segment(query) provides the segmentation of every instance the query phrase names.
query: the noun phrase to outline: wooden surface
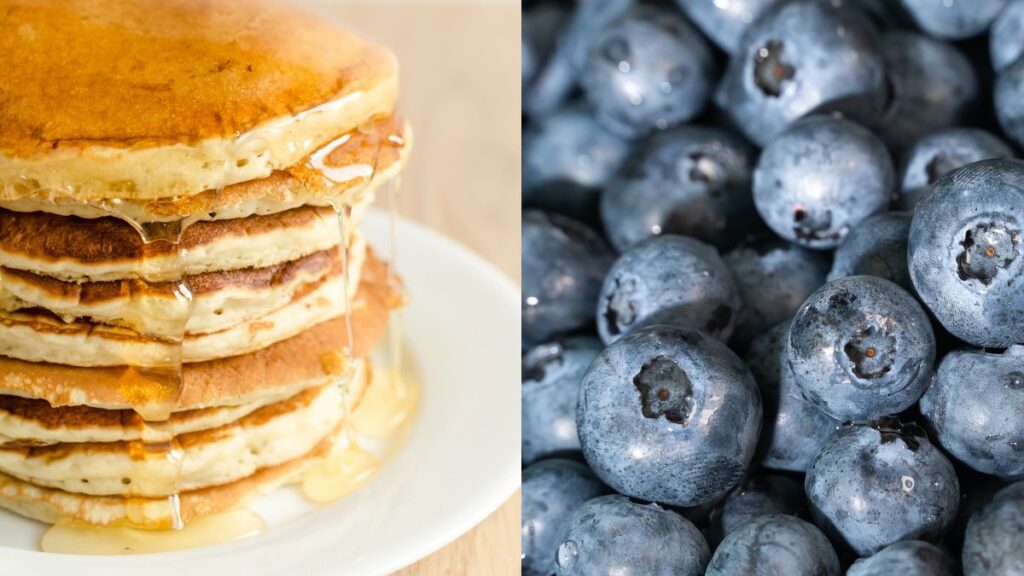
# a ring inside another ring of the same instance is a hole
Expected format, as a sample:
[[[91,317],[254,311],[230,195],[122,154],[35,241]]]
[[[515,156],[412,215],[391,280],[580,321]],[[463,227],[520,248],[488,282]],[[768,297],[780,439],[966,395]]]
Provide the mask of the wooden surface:
[[[519,70],[520,8],[517,2],[472,3],[396,2],[337,0],[308,0],[356,29],[388,45],[397,54],[402,70],[401,110],[413,125],[415,134],[413,156],[402,182],[400,212],[467,245],[518,282],[520,270],[520,74]],[[403,576],[466,575],[510,575],[519,574],[519,498],[517,494],[477,527],[438,552],[397,573]]]

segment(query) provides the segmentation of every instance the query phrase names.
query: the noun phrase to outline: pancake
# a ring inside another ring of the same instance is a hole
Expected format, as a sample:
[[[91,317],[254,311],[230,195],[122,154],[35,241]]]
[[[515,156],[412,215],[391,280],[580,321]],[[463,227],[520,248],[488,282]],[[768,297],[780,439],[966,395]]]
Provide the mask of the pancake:
[[[0,357],[0,394],[42,399],[54,406],[72,406],[83,405],[107,409],[142,409],[175,401],[177,411],[216,406],[237,405],[318,385],[342,372],[347,359],[367,356],[386,328],[389,311],[402,304],[402,294],[389,280],[386,265],[370,251],[363,269],[361,283],[352,305],[351,322],[354,341],[350,350],[344,316],[323,322],[295,336],[253,353],[217,360],[184,365],[180,379],[174,378],[174,389],[169,388],[167,379],[156,379],[131,368],[85,368],[46,363],[36,363]]]
[[[210,4],[202,0],[170,0],[166,2],[78,0],[57,3],[11,0],[0,15],[0,50],[6,61],[0,75],[0,197],[19,198],[39,190],[79,200],[150,199],[192,195],[239,182],[265,178],[275,170],[293,166],[310,153],[374,117],[391,113],[397,97],[397,66],[389,52],[352,35],[326,19],[305,12],[290,3],[259,0]]]
[[[135,311],[139,323],[154,324],[171,335],[164,337],[147,335],[119,325],[102,324],[86,319],[68,321],[46,309],[28,308],[13,312],[0,312],[0,355],[22,360],[88,367],[124,365],[154,367],[213,360],[252,352],[293,336],[321,322],[343,315],[346,311],[346,279],[349,294],[356,295],[366,247],[359,241],[350,249],[349,272],[346,278],[340,262],[331,262],[332,270],[321,278],[295,287],[289,297],[275,307],[259,309],[257,301],[242,300],[213,309],[204,298],[199,310],[169,295],[142,300]],[[181,327],[187,318],[189,323],[218,324],[223,326],[221,330],[181,334]],[[132,311],[115,308],[113,314]],[[155,300],[157,305],[146,307]],[[164,310],[167,316],[158,316]]]
[[[344,279],[339,274],[311,284],[280,308],[217,332],[185,335],[184,340],[170,340],[147,337],[127,329],[81,321],[66,323],[47,312],[31,310],[0,315],[0,354],[14,359],[86,367],[134,366],[139,367],[160,367],[214,360],[250,353],[291,337],[319,323],[343,315],[346,310]]]
[[[154,499],[92,496],[41,487],[0,473],[0,506],[26,517],[52,524],[62,520],[99,525],[121,525],[152,529],[170,529],[173,522],[172,510],[166,498]],[[302,472],[329,453],[334,443],[334,438],[327,438],[303,456],[276,466],[262,469],[250,476],[234,482],[209,488],[180,493],[180,517],[186,524],[196,518],[220,513],[241,505],[257,496],[271,492],[285,484],[300,479]],[[335,433],[335,437],[341,436],[340,427]]]
[[[342,276],[340,251],[337,247],[305,256],[297,260],[266,267],[206,273],[190,277],[186,281],[193,298],[190,304],[177,297],[177,283],[148,283],[138,280],[74,283],[21,271],[0,269],[0,313],[36,308],[46,310],[65,322],[84,320],[129,329],[146,336],[168,339],[181,338],[183,318],[187,317],[185,333],[206,334],[223,330],[264,315],[291,302],[299,292],[324,279]],[[350,290],[355,293],[366,248],[363,239],[356,235],[349,250]]]
[[[53,407],[43,400],[29,399],[12,396],[0,396],[0,444],[13,444],[23,446],[41,446],[71,442],[127,442],[143,440],[144,422],[141,416],[133,410],[108,410],[79,406]],[[170,418],[170,426],[177,434],[181,434],[218,427],[235,421],[265,406],[286,399],[288,394],[280,394],[266,397],[246,404],[206,408],[173,413]]]
[[[46,487],[84,494],[154,497],[167,496],[175,491],[187,491],[229,483],[251,475],[259,469],[277,465],[306,454],[342,422],[344,412],[338,387],[331,382],[259,409],[231,423],[217,428],[186,433],[175,437],[182,450],[180,465],[165,456],[138,457],[138,447],[129,442],[97,443],[64,443],[40,447],[0,447],[0,472]],[[367,384],[366,371],[361,369],[346,390],[350,398],[360,398]]]
[[[120,200],[115,205],[108,202],[82,202],[74,198],[55,196],[42,189],[25,189],[19,197],[6,199],[0,196],[0,208],[18,212],[41,212],[92,219],[108,216],[114,206],[121,217],[142,223],[175,221],[184,218],[199,221],[236,219],[281,212],[305,205],[326,207],[339,202],[347,206],[367,205],[366,199],[399,174],[412,148],[412,131],[393,115],[371,123],[372,130],[359,129],[350,133],[351,137],[332,148],[327,156],[319,160],[320,166],[338,180],[327,178],[323,174],[308,170],[312,156],[291,167],[273,171],[268,177],[234,184],[218,190],[208,190],[192,196],[146,200]],[[352,166],[347,176],[337,171]],[[364,176],[371,171],[372,177]]]
[[[30,272],[72,282],[98,282],[137,278],[150,282],[180,281],[182,274],[195,275],[219,271],[267,267],[295,260],[316,252],[332,248],[340,244],[337,216],[332,208],[306,206],[275,214],[231,220],[198,222],[184,229],[177,247],[171,242],[158,241],[147,244],[132,226],[118,218],[85,219],[40,213],[18,213],[0,210],[0,267]],[[353,220],[347,223],[347,230],[354,232],[361,221],[353,219],[362,212],[352,211]]]

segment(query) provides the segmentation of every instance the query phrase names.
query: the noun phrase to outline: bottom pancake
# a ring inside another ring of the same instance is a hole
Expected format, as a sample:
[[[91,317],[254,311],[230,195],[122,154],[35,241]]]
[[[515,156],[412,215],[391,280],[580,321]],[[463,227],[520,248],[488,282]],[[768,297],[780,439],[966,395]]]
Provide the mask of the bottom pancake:
[[[108,526],[126,526],[149,529],[170,529],[173,524],[172,509],[166,498],[153,499],[82,495],[51,488],[44,488],[0,473],[0,507],[39,521],[52,524],[62,521]],[[330,437],[323,440],[302,456],[276,466],[262,469],[247,477],[228,484],[180,493],[180,516],[186,524],[193,519],[220,513],[244,504],[252,498],[274,491],[284,484],[298,480],[305,469],[329,453],[335,440],[342,432],[340,426]]]
[[[341,394],[335,383],[329,381],[318,387],[310,388],[282,401],[265,406],[233,422],[215,428],[180,434],[175,439],[181,450],[182,459],[177,463],[161,454],[146,457],[142,442],[64,443],[39,447],[0,446],[0,472],[38,485],[82,494],[156,497],[229,483],[253,474],[256,470],[274,466],[305,454],[343,421]],[[352,409],[365,391],[370,376],[364,362],[360,362],[356,373],[345,387]]]

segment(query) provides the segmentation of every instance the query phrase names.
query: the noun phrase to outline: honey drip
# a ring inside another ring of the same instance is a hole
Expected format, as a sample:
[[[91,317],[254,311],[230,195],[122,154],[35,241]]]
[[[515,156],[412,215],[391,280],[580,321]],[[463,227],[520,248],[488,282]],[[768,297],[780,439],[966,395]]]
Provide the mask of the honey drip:
[[[366,448],[360,435],[382,438],[392,437],[405,423],[410,422],[418,404],[420,390],[401,376],[401,338],[397,313],[393,313],[389,322],[390,366],[385,371],[375,371],[378,375],[364,393],[357,408],[351,414],[351,380],[341,380],[339,386],[343,411],[343,435],[330,454],[307,469],[303,476],[302,490],[306,497],[315,502],[330,502],[341,498],[360,488],[378,471],[381,465],[381,456]],[[401,285],[395,272],[397,210],[395,194],[398,185],[396,181],[387,184],[390,234],[387,280],[394,289]],[[351,212],[336,203],[340,237],[347,247],[348,240],[347,219]],[[391,135],[380,142],[374,158],[380,158],[380,146],[403,146],[400,136]],[[351,171],[341,174],[321,170],[321,174],[330,181],[337,175],[348,179],[366,174]],[[354,340],[350,320],[346,315],[347,342],[351,343],[346,353],[351,354]],[[377,168],[376,164],[366,177],[368,182],[372,180]],[[350,295],[347,291],[345,295],[347,309],[352,310]],[[348,284],[348,264],[343,261],[346,287]],[[354,194],[357,199],[365,189]]]
[[[172,531],[162,530],[144,530],[125,527],[110,527],[59,522],[48,530],[41,541],[41,549],[45,552],[69,554],[118,555],[167,552],[227,542],[264,532],[267,526],[261,517],[248,508],[238,508],[224,513],[197,518],[181,529]]]
[[[124,358],[126,367],[121,379],[121,396],[139,415],[142,421],[140,439],[129,444],[130,454],[134,463],[132,478],[122,480],[133,495],[143,491],[167,494],[167,514],[172,530],[182,530],[185,525],[181,512],[180,499],[177,486],[185,453],[177,442],[171,416],[177,406],[183,384],[183,370],[182,347],[193,308],[193,295],[187,284],[184,259],[186,252],[180,243],[184,232],[195,220],[189,218],[168,222],[141,223],[129,218],[117,211],[116,205],[106,205],[110,214],[123,220],[137,230],[143,242],[143,252],[140,266],[136,273],[142,281],[159,276],[170,268],[177,280],[173,292],[178,303],[171,344],[166,357],[161,358],[158,366],[137,366],[134,358]],[[137,524],[147,524],[145,501],[137,498],[126,498],[126,514],[130,522]],[[161,476],[150,473],[153,461],[161,458],[170,463],[173,471],[170,476]],[[171,255],[170,264],[154,260],[155,255]],[[142,485],[133,488],[129,485],[134,481]]]

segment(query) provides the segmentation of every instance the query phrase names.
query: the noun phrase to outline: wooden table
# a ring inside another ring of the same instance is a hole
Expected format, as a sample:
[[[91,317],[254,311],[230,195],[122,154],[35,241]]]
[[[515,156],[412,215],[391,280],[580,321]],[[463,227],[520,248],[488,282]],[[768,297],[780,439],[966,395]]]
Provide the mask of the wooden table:
[[[401,110],[413,125],[416,139],[411,161],[403,180],[400,204],[400,213],[442,232],[475,250],[517,281],[520,274],[520,7],[518,2],[372,2],[365,0],[308,0],[320,8],[392,48],[401,63]],[[476,528],[438,552],[398,573],[404,575],[510,575],[519,574],[519,497],[518,493]]]

